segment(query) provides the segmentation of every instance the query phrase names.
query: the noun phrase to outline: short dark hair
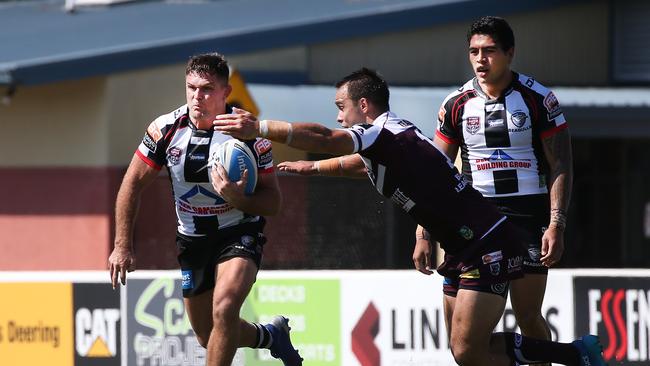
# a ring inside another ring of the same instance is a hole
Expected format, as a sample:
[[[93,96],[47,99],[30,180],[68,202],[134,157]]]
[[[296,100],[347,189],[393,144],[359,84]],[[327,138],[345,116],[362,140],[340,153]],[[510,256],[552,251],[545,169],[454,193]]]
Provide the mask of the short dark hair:
[[[228,84],[229,76],[229,69],[228,64],[224,56],[218,53],[207,53],[191,56],[186,66],[186,76],[193,72],[204,76],[209,75],[214,76],[225,84]]]
[[[389,110],[389,90],[386,81],[374,70],[364,67],[355,71],[341,79],[336,85],[337,89],[347,84],[348,88],[348,95],[351,100],[357,102],[362,98],[366,98],[376,106],[383,109],[384,111]]]
[[[502,50],[507,51],[514,47],[515,43],[514,33],[512,29],[504,18],[493,16],[484,16],[473,22],[468,31],[467,36],[467,41],[469,43],[473,35],[477,34],[490,36],[500,47]]]

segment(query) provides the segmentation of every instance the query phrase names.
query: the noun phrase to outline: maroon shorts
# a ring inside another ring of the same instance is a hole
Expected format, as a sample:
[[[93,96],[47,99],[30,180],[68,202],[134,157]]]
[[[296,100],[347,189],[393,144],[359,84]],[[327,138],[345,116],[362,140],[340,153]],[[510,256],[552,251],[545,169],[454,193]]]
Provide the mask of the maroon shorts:
[[[437,268],[438,273],[445,277],[443,285],[443,291],[446,295],[455,297],[458,289],[466,289],[497,294],[503,297],[507,296],[509,281],[523,277],[522,265],[524,252],[519,235],[512,225],[506,220],[477,242],[471,244],[467,250],[454,254],[445,254],[444,262]]]

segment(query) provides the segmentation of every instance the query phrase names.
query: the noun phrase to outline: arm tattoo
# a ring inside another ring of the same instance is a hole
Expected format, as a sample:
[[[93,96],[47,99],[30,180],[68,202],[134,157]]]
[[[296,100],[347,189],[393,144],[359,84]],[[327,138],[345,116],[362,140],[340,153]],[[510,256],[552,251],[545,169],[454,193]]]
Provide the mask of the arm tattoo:
[[[548,183],[551,206],[551,220],[550,224],[563,229],[566,225],[566,212],[569,205],[573,178],[571,145],[570,136],[567,128],[551,136],[543,139],[543,144],[544,150],[549,167],[548,176]]]

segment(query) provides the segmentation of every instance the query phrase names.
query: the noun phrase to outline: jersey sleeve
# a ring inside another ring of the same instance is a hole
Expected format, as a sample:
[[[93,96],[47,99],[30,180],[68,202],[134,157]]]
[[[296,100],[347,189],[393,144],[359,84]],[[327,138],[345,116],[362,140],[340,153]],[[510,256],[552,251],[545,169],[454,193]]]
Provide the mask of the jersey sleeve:
[[[436,132],[436,136],[438,137],[448,144],[458,144],[460,140],[457,129],[458,121],[453,121],[454,113],[452,113],[453,103],[455,99],[450,97],[454,94],[452,94],[445,99],[441,105],[438,114],[438,120]]]
[[[354,144],[354,149],[353,153],[359,152],[368,148],[373,144],[379,135],[381,131],[382,127],[369,124],[358,124],[343,130],[348,132],[351,136],[353,140]]]
[[[259,174],[265,174],[270,173],[274,171],[274,166],[272,150],[272,144],[269,140],[262,138],[258,138],[255,140],[251,140],[252,144],[251,148],[256,158],[257,162],[257,166]]]
[[[146,130],[142,140],[135,153],[139,157],[147,164],[153,168],[159,170],[166,164],[166,149],[162,131],[160,125],[160,119],[152,121]]]
[[[557,98],[553,92],[547,89],[544,92],[544,98],[542,102],[542,111],[544,111],[540,117],[541,124],[539,127],[541,138],[545,138],[551,136],[568,127],[559,102]]]

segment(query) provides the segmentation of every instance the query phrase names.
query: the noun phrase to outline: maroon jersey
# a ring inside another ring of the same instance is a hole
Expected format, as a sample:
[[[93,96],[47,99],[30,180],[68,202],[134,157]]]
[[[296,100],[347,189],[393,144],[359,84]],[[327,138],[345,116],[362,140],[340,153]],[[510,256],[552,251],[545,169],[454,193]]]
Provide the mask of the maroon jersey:
[[[391,112],[386,112],[380,116],[371,124],[356,125],[347,129],[354,141],[354,152],[358,152],[364,160],[370,179],[380,193],[401,207],[431,234],[432,238],[440,242],[443,249],[450,254],[455,254],[468,248],[472,243],[485,236],[505,219],[492,204],[488,203],[479,193],[470,186],[448,158],[434,146],[432,141],[421,133],[412,123],[401,119]]]

